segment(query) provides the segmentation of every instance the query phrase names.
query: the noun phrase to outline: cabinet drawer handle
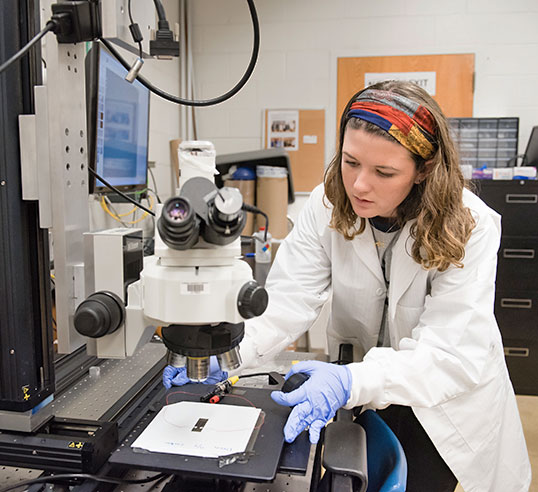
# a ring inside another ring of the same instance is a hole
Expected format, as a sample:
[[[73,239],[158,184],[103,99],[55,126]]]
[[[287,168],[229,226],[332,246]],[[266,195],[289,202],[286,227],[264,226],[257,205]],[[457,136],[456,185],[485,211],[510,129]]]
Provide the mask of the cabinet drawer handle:
[[[538,195],[536,194],[506,194],[505,199],[507,204],[508,203],[519,203],[523,204],[532,203],[538,203]]]
[[[528,357],[529,355],[529,349],[527,348],[511,347],[506,347],[505,346],[504,351],[505,356],[522,357]]]
[[[532,300],[530,299],[520,299],[506,298],[502,298],[501,301],[501,307],[512,308],[528,309],[532,308]]]
[[[512,249],[504,248],[503,251],[503,258],[528,259],[533,259],[535,256],[535,249]]]

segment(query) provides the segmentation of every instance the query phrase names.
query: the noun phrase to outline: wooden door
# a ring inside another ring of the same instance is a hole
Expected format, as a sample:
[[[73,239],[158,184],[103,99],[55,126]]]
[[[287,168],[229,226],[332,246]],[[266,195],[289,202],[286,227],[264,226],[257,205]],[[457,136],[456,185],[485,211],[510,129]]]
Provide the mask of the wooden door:
[[[337,129],[342,110],[353,94],[365,87],[365,75],[371,73],[398,73],[421,72],[435,72],[436,84],[434,98],[438,103],[447,117],[473,117],[474,67],[474,54],[450,54],[446,55],[391,56],[369,57],[352,57],[338,58],[337,65]]]

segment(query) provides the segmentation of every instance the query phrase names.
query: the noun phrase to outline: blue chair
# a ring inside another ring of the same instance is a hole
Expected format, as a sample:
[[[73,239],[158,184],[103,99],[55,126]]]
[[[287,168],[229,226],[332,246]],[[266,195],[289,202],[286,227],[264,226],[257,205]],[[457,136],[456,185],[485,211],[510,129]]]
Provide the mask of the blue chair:
[[[405,491],[407,476],[407,464],[404,451],[400,443],[388,425],[373,410],[366,410],[358,417],[357,422],[365,429],[367,438],[367,457],[368,485],[367,492],[396,492]]]
[[[360,414],[353,423],[353,412],[340,409],[337,413],[335,421],[329,424],[325,430],[324,437],[323,463],[326,473],[318,488],[310,489],[319,492],[396,492],[405,491],[407,476],[407,464],[403,448],[390,428],[374,411],[368,410]]]
[[[396,492],[405,491],[407,478],[407,463],[402,446],[388,425],[372,410],[363,411],[354,421],[354,411],[339,409],[334,420],[324,429],[323,436],[324,446],[322,463],[326,470],[323,480],[319,480],[321,469],[320,463],[321,445],[316,450],[313,478],[310,492]],[[339,349],[339,363],[348,363],[353,361],[353,348],[351,344],[340,344]]]

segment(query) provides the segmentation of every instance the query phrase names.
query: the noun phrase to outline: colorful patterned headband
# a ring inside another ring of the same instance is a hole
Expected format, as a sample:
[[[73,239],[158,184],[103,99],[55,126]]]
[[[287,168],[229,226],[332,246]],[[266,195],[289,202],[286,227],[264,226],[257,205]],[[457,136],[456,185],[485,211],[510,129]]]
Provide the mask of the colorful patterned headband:
[[[432,115],[428,109],[409,99],[393,92],[375,89],[367,89],[360,94],[352,104],[346,116],[347,119],[354,117],[371,123],[384,130],[410,151],[426,160],[431,158],[436,150],[434,145],[435,123]]]

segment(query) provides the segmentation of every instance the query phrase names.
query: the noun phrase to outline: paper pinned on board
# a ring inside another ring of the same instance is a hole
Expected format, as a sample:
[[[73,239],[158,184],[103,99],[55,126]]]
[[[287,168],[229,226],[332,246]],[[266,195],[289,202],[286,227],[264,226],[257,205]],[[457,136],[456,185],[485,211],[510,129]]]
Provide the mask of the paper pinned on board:
[[[150,451],[213,458],[230,454],[245,452],[248,444],[261,412],[259,408],[183,401],[163,407],[153,420],[133,443],[131,447]]]

